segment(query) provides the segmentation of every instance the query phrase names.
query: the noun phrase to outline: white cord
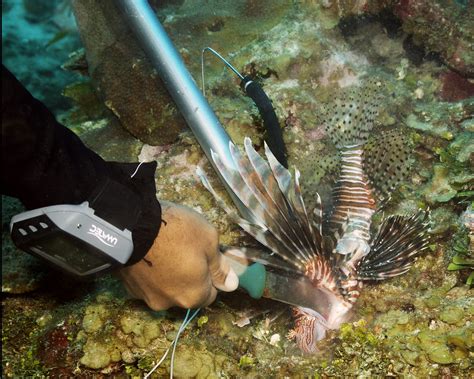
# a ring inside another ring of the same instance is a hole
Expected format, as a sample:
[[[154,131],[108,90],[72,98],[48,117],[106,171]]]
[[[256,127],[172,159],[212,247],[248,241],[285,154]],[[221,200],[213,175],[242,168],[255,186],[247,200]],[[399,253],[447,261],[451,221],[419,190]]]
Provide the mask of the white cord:
[[[170,351],[171,347],[173,347],[172,352],[171,358],[170,373],[170,379],[174,378],[173,377],[174,361],[175,352],[177,345],[178,340],[181,334],[190,322],[193,320],[200,310],[200,308],[195,310],[193,314],[190,316],[191,309],[188,309],[185,317],[183,321],[178,330],[176,337],[158,362],[143,378],[146,379],[158,368],[165,359]]]
[[[132,179],[136,174],[138,171],[140,167],[144,162],[140,162],[139,164],[132,175],[131,176]]]
[[[175,352],[177,345],[179,335],[182,333],[187,326],[194,318],[200,310],[201,309],[198,309],[194,311],[194,312],[188,320],[186,322],[186,317],[175,339],[171,357],[170,374],[170,379],[174,378],[173,377],[174,362]],[[189,314],[189,309],[188,312],[187,317]]]
[[[206,47],[202,50],[201,55],[201,69],[202,85],[202,89],[203,95],[205,98],[205,93],[204,62],[204,55],[205,51],[209,51],[223,61],[226,66],[230,69],[242,80],[244,80],[244,77],[238,72],[236,68],[235,68],[224,58],[216,51],[210,47]]]

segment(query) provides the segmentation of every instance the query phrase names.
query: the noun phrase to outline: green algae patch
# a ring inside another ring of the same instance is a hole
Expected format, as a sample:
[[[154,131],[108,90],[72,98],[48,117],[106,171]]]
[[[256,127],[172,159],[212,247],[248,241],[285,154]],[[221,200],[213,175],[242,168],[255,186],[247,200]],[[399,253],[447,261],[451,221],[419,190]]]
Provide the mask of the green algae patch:
[[[450,184],[448,178],[449,168],[444,165],[439,164],[434,166],[434,173],[431,182],[424,191],[427,201],[431,203],[435,203],[439,202],[443,203],[453,199],[457,192]]]
[[[474,279],[474,233],[469,229],[472,223],[473,215],[473,207],[472,203],[466,210],[461,217],[460,227],[454,235],[448,246],[447,256],[452,260],[447,267],[447,271],[458,271],[462,274],[464,278],[467,277],[466,282],[467,286],[472,286]]]
[[[2,300],[2,375],[9,378],[28,377],[44,377],[47,372],[47,368],[42,363],[38,353],[39,352],[38,339],[43,335],[43,329],[35,322],[41,315],[43,308],[38,300],[33,301],[30,299],[21,303],[22,312],[17,312],[19,299],[13,298]]]
[[[83,326],[81,340],[84,341],[82,349],[83,354],[80,361],[83,366],[94,369],[108,369],[113,363],[122,361],[128,364],[132,364],[147,356],[152,350],[165,350],[169,342],[163,328],[172,330],[178,328],[171,323],[167,327],[163,325],[163,314],[156,312],[151,312],[145,309],[134,308],[123,311],[119,305],[104,300],[91,304],[86,308],[82,323]]]
[[[452,140],[454,135],[450,132],[446,126],[439,126],[437,127],[433,124],[429,122],[424,122],[419,120],[416,115],[412,114],[407,117],[406,122],[408,126],[412,128],[420,131],[429,133],[447,140]]]
[[[243,368],[254,366],[256,362],[254,358],[246,355],[243,356],[239,358],[239,366]]]
[[[100,101],[98,97],[92,82],[90,81],[83,81],[68,85],[63,91],[63,95],[73,100],[75,105],[75,108],[71,110],[68,116],[69,121],[76,123],[99,119],[105,117],[107,114],[107,110],[102,101]]]
[[[87,333],[93,333],[97,332],[101,330],[106,320],[109,315],[109,312],[106,307],[102,304],[97,304],[89,306],[85,309],[85,314],[82,323],[83,330]]]
[[[448,307],[440,313],[440,319],[445,322],[449,324],[456,324],[460,322],[463,318],[465,315],[465,313],[463,309],[459,307]]]
[[[474,152],[474,134],[470,132],[463,132],[456,136],[454,140],[447,146],[443,148],[439,147],[435,148],[435,152],[439,157],[439,163],[434,165],[432,178],[422,191],[427,201],[432,204],[439,203],[445,203],[459,197],[464,198],[472,195],[472,187],[474,183],[474,173],[471,162]]]
[[[83,349],[84,354],[80,361],[80,363],[90,368],[95,369],[100,369],[106,367],[113,362],[117,362],[121,360],[121,356],[120,351],[116,348],[109,345],[93,341],[88,341],[85,345]]]
[[[454,357],[452,353],[448,347],[446,345],[442,344],[434,344],[427,350],[428,356],[430,360],[436,363],[444,364],[448,364],[453,363],[454,359]]]
[[[449,207],[445,206],[439,206],[433,210],[430,215],[431,220],[430,223],[432,226],[429,232],[433,235],[442,235],[457,228],[458,221],[458,217]]]

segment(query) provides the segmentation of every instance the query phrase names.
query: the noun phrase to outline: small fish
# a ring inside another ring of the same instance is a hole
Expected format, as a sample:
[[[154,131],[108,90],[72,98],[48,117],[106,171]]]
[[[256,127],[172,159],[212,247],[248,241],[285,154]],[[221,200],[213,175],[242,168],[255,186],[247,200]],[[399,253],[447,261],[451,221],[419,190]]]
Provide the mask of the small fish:
[[[294,307],[295,326],[289,335],[305,353],[317,352],[317,342],[325,337],[327,330],[339,328],[342,323],[349,320],[352,307],[358,298],[364,282],[390,278],[407,272],[417,257],[429,247],[428,212],[421,210],[412,216],[390,216],[383,219],[378,229],[373,233],[372,218],[377,209],[376,198],[381,204],[389,198],[393,189],[407,174],[409,147],[401,134],[393,131],[386,132],[383,138],[370,136],[382,97],[376,82],[372,82],[357,95],[353,93],[336,99],[332,107],[326,108],[325,130],[340,152],[340,167],[338,179],[333,191],[333,205],[327,215],[328,222],[324,222],[321,200],[318,194],[313,211],[308,211],[304,203],[299,182],[301,173],[296,169],[293,175],[279,163],[266,144],[265,147],[266,160],[255,151],[249,138],[244,141],[245,155],[231,142],[229,147],[237,170],[227,167],[215,153],[211,155],[224,180],[251,213],[252,219],[243,218],[217,195],[201,170],[200,175],[202,182],[232,219],[259,242],[271,250],[271,257],[258,257],[270,265],[282,267],[309,278],[315,287],[330,294],[330,311],[324,316],[309,308]]]

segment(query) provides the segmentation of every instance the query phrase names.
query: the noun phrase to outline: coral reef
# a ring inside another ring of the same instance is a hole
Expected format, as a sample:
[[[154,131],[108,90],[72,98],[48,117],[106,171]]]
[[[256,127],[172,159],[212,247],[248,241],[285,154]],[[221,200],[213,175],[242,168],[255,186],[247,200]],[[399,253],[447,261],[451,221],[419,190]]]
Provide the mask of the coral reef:
[[[428,4],[422,1],[325,1],[295,4],[283,1],[268,11],[268,2],[248,1],[198,8],[194,1],[168,1],[158,12],[196,78],[199,72],[199,49],[208,45],[216,48],[240,70],[259,78],[272,101],[284,129],[290,164],[302,171],[302,190],[309,203],[316,191],[327,201],[339,159],[324,130],[322,108],[333,101],[341,88],[362,84],[366,77],[377,77],[386,86],[386,95],[375,133],[383,132],[388,127],[402,127],[413,143],[413,173],[383,210],[387,214],[408,214],[421,207],[431,207],[432,249],[405,275],[379,285],[369,286],[361,297],[352,320],[320,344],[320,353],[304,357],[286,337],[291,319],[287,306],[267,300],[254,301],[242,292],[220,294],[217,302],[201,311],[202,318],[192,322],[183,333],[176,352],[175,369],[176,377],[372,377],[389,375],[403,377],[470,377],[472,368],[473,291],[466,283],[473,268],[465,264],[473,245],[472,229],[474,105],[471,97],[444,97],[446,67],[441,67],[439,61],[424,58],[415,63],[406,48],[407,33],[413,33],[413,41],[427,40],[425,48],[435,51],[465,79],[470,60],[466,48],[460,64],[454,58],[472,35],[464,24],[471,4],[459,8],[459,25],[455,25],[455,3],[438,15],[416,13],[400,16],[402,22],[390,32],[389,19],[378,12],[395,9],[393,5]],[[118,280],[109,275],[92,282],[75,282],[36,264],[36,260],[16,250],[8,239],[8,218],[22,208],[2,198],[2,264],[2,364],[4,377],[141,377],[153,367],[173,340],[184,315],[183,311],[151,312],[140,302],[128,299]],[[145,144],[132,136],[97,102],[93,88],[104,83],[81,78],[79,83],[64,91],[77,105],[61,118],[93,149],[110,161],[157,160],[157,197],[183,203],[203,213],[220,230],[222,243],[247,245],[255,242],[245,239],[199,184],[193,169],[201,164],[216,188],[219,182],[193,136],[175,124],[170,138],[160,136]],[[264,138],[258,113],[220,62],[206,57],[208,101],[235,142],[240,144],[247,135],[261,148]],[[41,97],[65,107],[58,95],[66,85],[79,79],[71,75],[67,83],[57,78],[57,71],[49,69],[56,84],[42,94],[39,89],[46,83],[27,71],[20,73]],[[123,80],[127,71],[113,77],[111,65],[99,65],[103,75],[111,75],[111,89],[129,91]],[[12,50],[33,56],[26,43],[4,42],[4,58],[12,60]],[[434,17],[445,17],[454,35],[450,36],[430,23]],[[70,51],[77,50],[64,39],[48,47],[49,55],[57,54],[60,46]],[[167,359],[152,377],[169,376],[170,364]],[[2,3],[5,16],[19,11],[16,2]],[[84,73],[84,63],[80,56],[67,66]],[[163,126],[143,112],[144,127]],[[67,58],[59,55],[54,67],[59,67]],[[132,109],[138,120],[142,108]],[[55,34],[50,32],[43,42],[47,43]],[[150,75],[145,69],[135,75]],[[109,105],[122,111],[113,100]]]
[[[74,10],[83,43],[85,47],[89,74],[103,103],[112,111],[126,129],[136,137],[146,143],[156,144],[160,141],[172,142],[185,126],[184,120],[175,107],[163,84],[147,61],[142,50],[136,44],[126,25],[121,20],[119,11],[113,1],[99,2],[78,0],[73,2]]]
[[[449,247],[451,252],[450,256],[451,258],[451,263],[449,264],[447,269],[451,271],[463,270],[467,278],[465,283],[471,287],[474,282],[474,218],[473,205],[471,204],[461,216],[459,222],[460,226],[457,232],[453,237]]]
[[[148,62],[143,52],[137,45],[126,24],[122,22],[120,13],[113,1],[98,2],[86,0],[75,0],[73,5],[82,40],[85,46],[89,73],[103,102],[115,115],[126,129],[136,137],[147,144],[156,145],[175,141],[178,135],[187,126],[158,75]],[[253,8],[251,4],[229,5],[230,9],[221,8],[218,4],[208,4],[204,8],[191,1],[183,4],[170,4],[174,12],[169,16],[165,5],[156,3],[165,28],[169,29],[174,42],[195,75],[199,74],[199,63],[200,49],[208,45],[210,40],[209,35],[217,33],[223,38],[234,35],[241,29],[235,14],[246,14],[254,28],[263,28],[266,24],[264,14],[257,12],[260,5]],[[246,42],[244,37],[234,43],[241,45]],[[273,5],[276,9],[285,7]],[[270,20],[275,18],[275,13]]]

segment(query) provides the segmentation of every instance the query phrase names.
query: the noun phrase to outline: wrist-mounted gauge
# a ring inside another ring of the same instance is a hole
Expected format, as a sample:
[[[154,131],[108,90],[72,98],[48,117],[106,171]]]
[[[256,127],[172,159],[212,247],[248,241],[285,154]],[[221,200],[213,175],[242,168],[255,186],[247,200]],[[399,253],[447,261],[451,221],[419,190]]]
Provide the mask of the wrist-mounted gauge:
[[[132,237],[132,231],[141,213],[140,200],[137,194],[119,183],[107,179],[98,188],[89,200],[79,205],[54,205],[24,212],[13,217],[10,224],[10,229],[13,242],[21,249],[31,254],[42,258],[56,266],[70,273],[80,276],[85,276],[97,273],[118,266],[125,265],[132,255],[134,247]]]

